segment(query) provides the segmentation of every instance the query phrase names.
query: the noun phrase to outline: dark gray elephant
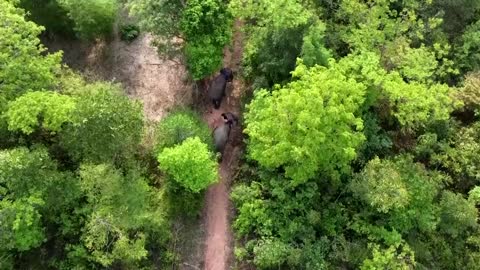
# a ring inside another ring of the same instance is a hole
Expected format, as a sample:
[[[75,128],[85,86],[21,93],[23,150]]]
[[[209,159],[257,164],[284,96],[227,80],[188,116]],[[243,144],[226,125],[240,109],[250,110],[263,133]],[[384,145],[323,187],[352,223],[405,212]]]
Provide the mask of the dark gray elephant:
[[[227,82],[231,82],[233,79],[233,73],[231,69],[229,68],[222,68],[219,75],[216,76],[212,82],[209,89],[208,94],[209,98],[212,100],[215,110],[219,108],[222,100],[225,95],[225,91]]]

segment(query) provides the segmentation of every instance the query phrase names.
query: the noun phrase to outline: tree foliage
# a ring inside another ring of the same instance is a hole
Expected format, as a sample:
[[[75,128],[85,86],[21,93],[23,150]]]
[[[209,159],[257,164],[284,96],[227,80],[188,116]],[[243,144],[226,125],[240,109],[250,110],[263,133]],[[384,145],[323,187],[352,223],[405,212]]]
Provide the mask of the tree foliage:
[[[0,4],[0,62],[3,66],[0,70],[0,95],[3,95],[7,100],[11,100],[19,96],[28,91],[39,91],[52,89],[56,83],[55,78],[60,68],[61,53],[48,54],[37,36],[42,32],[44,28],[24,19],[24,11],[15,7],[11,1],[2,1]]]
[[[60,35],[66,37],[74,37],[75,34],[74,29],[74,25],[73,21],[69,18],[67,10],[64,9],[57,0],[40,0],[36,1],[24,0],[19,0],[19,6],[27,11],[26,18],[34,22],[39,25],[44,26],[47,33],[51,34]]]
[[[181,213],[173,211],[179,199],[165,196],[169,189],[150,156],[140,151],[144,124],[141,104],[126,97],[119,86],[104,82],[87,81],[80,75],[60,64],[61,53],[49,55],[37,37],[43,28],[25,20],[23,11],[14,7],[19,1],[0,1],[0,242],[0,269],[98,269],[102,268],[147,269],[169,265],[177,258],[169,242],[171,238],[170,220]],[[90,6],[88,1],[70,3],[75,9],[70,13],[77,24],[77,30],[93,36],[103,33],[100,17],[110,12],[97,6],[115,2],[98,0]],[[194,115],[188,113],[178,125],[171,121],[164,130],[167,137],[177,127],[201,137],[206,143],[210,138],[207,129]],[[211,168],[208,180],[217,176],[215,164],[206,144],[197,139],[195,147],[209,159],[196,168],[200,173],[190,170],[192,175],[205,173],[205,164]],[[38,12],[52,1],[43,1],[36,3],[22,3],[36,12],[31,18],[41,21],[37,16],[48,16],[52,13],[42,15]],[[158,145],[181,144],[184,138],[176,138],[174,134]],[[197,197],[184,194],[185,200],[201,206]],[[193,160],[197,159],[188,148],[187,152]]]
[[[215,161],[213,160],[213,156],[206,144],[202,142],[198,137],[193,137],[185,139],[181,144],[174,147],[168,148],[164,148],[162,152],[158,155],[159,167],[168,174],[183,187],[193,192],[199,192],[218,180],[218,174]]]
[[[259,90],[248,107],[248,112],[245,116],[246,127],[245,131],[249,138],[249,155],[263,166],[273,169],[283,167],[287,176],[291,178],[296,185],[311,178],[317,173],[323,173],[328,176],[338,176],[338,172],[344,172],[348,167],[348,163],[355,158],[356,149],[364,139],[362,120],[355,115],[363,101],[365,90],[365,86],[345,77],[339,70],[334,68],[314,67],[309,69],[301,62],[293,74],[298,79],[283,87],[270,93],[265,90]]]
[[[305,7],[303,1],[292,0],[284,1],[277,0],[273,1],[261,0],[263,1],[248,1],[234,0],[230,2],[230,8],[233,14],[246,22],[245,28],[246,38],[245,50],[243,58],[244,73],[246,77],[255,81],[255,86],[260,87],[270,87],[277,83],[282,83],[290,79],[290,72],[295,70],[296,58],[300,56],[302,52],[302,42],[305,32],[309,29],[310,32],[322,33],[321,22],[316,25],[309,28],[314,18],[312,11]],[[323,56],[323,52],[319,52],[319,55],[313,55],[312,46],[318,46],[321,51],[321,46],[322,36],[308,36],[304,50],[308,58],[306,64],[310,65],[313,60],[320,60]]]
[[[253,84],[254,96],[245,114],[248,158],[232,192],[232,199],[238,212],[233,225],[239,243],[235,249],[239,261],[252,263],[259,269],[473,269],[479,261],[477,180],[478,109],[476,72],[477,68],[475,53],[476,23],[479,19],[476,4],[466,1],[400,1],[378,0],[306,1],[233,1],[229,4],[234,14],[245,21],[246,46],[243,60],[244,74]],[[296,57],[302,58],[305,65],[295,66]],[[285,185],[285,180],[293,180],[293,184]]]
[[[73,21],[75,33],[81,38],[89,39],[108,36],[112,33],[114,24],[118,10],[118,4],[117,0],[58,0],[59,4],[67,11],[69,18]]]
[[[229,11],[225,2],[220,0],[188,0],[184,1],[170,0],[155,1],[149,0],[130,0],[129,5],[131,13],[138,17],[143,28],[154,33],[157,37],[154,43],[158,48],[161,56],[166,56],[170,58],[178,58],[179,53],[183,52],[185,56],[186,64],[194,80],[199,80],[212,74],[221,67],[223,60],[223,50],[225,46],[229,44],[232,36],[233,19]]]
[[[158,154],[166,147],[172,147],[181,143],[188,138],[195,137],[200,138],[201,142],[207,145],[209,149],[212,149],[212,143],[211,132],[208,127],[195,112],[186,109],[182,109],[171,113],[161,120],[156,128],[155,153]]]
[[[121,159],[133,151],[140,141],[143,124],[143,117],[141,107],[139,103],[133,102],[119,92],[117,86],[106,83],[98,83],[87,86],[84,90],[85,92],[77,97],[76,106],[70,124],[65,127],[60,134],[61,145],[77,160],[88,160],[94,162],[105,162]]]
[[[90,39],[109,35],[118,12],[126,4],[145,29],[155,35],[155,44],[163,56],[183,60],[195,80],[212,74],[221,66],[224,47],[231,41],[234,16],[241,31],[237,44],[244,44],[241,69],[247,88],[254,90],[245,115],[246,153],[238,167],[228,168],[235,177],[231,197],[236,209],[232,227],[235,232],[235,255],[242,264],[252,264],[258,269],[477,269],[480,264],[480,227],[478,222],[480,198],[479,56],[480,1],[470,0],[315,0],[230,0],[154,0],[102,1],[42,0],[36,1],[0,0],[0,243],[0,269],[157,269],[175,266],[181,259],[175,252],[179,238],[171,232],[180,221],[199,217],[205,188],[218,180],[218,169],[211,150],[211,134],[206,124],[192,111],[178,109],[157,124],[153,157],[141,140],[144,124],[141,105],[122,94],[119,86],[104,82],[93,82],[61,65],[61,53],[50,54],[39,42],[43,28],[26,19],[45,25],[49,39],[73,26],[81,38]]]
[[[81,181],[80,186],[86,197],[87,203],[81,211],[87,213],[85,225],[81,238],[83,245],[75,247],[75,249],[84,249],[90,254],[87,258],[105,266],[110,266],[113,262],[118,261],[127,266],[134,266],[147,256],[146,239],[148,233],[161,233],[161,226],[165,226],[162,216],[157,216],[156,206],[151,205],[151,191],[146,182],[138,172],[132,171],[124,175],[110,165],[83,165],[80,170]],[[160,229],[151,231],[152,226]]]
[[[31,151],[25,148],[18,148],[10,150],[4,150],[0,152],[0,196],[2,197],[0,211],[5,219],[1,224],[2,230],[2,249],[24,251],[40,246],[46,240],[45,229],[42,222],[47,219],[55,219],[53,208],[60,208],[65,204],[57,202],[57,198],[61,198],[65,195],[58,194],[54,194],[57,190],[56,186],[62,186],[70,181],[68,174],[56,171],[56,163],[49,156],[46,150],[42,148]],[[71,181],[70,184],[75,185]]]
[[[54,132],[59,132],[63,124],[71,120],[73,112],[75,108],[75,102],[71,97],[62,95],[52,92],[30,92],[9,103],[7,114],[5,115],[8,120],[9,129],[13,131],[19,130],[26,134],[32,133],[38,126],[42,126],[43,129]]]

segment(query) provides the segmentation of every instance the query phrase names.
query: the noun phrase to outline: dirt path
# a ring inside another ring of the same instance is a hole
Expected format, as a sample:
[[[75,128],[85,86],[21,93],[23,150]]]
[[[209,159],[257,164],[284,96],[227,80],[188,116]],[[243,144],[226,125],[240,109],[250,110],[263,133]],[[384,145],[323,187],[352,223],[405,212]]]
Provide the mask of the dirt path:
[[[240,125],[232,129],[227,147],[219,169],[220,179],[218,183],[207,190],[206,197],[204,215],[204,219],[206,232],[204,270],[225,270],[230,268],[230,262],[232,254],[232,233],[230,227],[230,212],[231,206],[229,198],[230,185],[242,151],[242,129]],[[240,116],[241,96],[244,88],[237,75],[230,86],[219,110],[213,110],[210,103],[202,116],[213,130],[221,121],[221,113],[226,112],[232,112]],[[233,44],[233,51],[225,51],[224,65],[237,71],[240,63],[242,50],[242,37],[239,29],[241,25],[238,21],[235,25],[235,32]]]

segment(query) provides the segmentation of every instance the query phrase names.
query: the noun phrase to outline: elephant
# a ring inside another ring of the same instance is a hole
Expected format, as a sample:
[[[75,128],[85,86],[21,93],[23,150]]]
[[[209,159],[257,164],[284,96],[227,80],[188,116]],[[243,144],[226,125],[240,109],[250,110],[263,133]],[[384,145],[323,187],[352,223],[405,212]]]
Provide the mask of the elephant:
[[[224,118],[224,122],[225,122],[232,125],[232,124],[234,125],[238,124],[238,117],[234,114],[230,112],[225,112],[227,113],[223,113],[220,115]]]
[[[216,128],[214,129],[213,133],[215,148],[216,151],[220,153],[220,162],[223,155],[225,147],[227,143],[232,127],[238,123],[238,118],[232,113],[230,112],[226,112],[228,113],[222,113],[223,120],[224,120],[222,124]]]
[[[233,79],[233,73],[231,69],[229,68],[223,68],[220,70],[220,74],[215,77],[209,89],[208,94],[209,98],[213,101],[213,104],[215,109],[219,109],[222,100],[225,95],[225,91],[227,82],[231,82]]]
[[[221,123],[223,124],[216,128],[213,132],[214,141],[215,145],[215,150],[221,154],[222,156],[231,130],[231,125],[227,123]]]

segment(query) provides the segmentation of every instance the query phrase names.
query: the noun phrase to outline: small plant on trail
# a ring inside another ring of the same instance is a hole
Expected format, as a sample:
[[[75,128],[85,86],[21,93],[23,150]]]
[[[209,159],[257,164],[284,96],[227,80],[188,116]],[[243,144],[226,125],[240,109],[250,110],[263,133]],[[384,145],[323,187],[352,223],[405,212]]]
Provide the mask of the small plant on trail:
[[[125,41],[132,41],[138,37],[140,33],[140,29],[137,25],[131,24],[123,24],[120,29],[121,39]]]

